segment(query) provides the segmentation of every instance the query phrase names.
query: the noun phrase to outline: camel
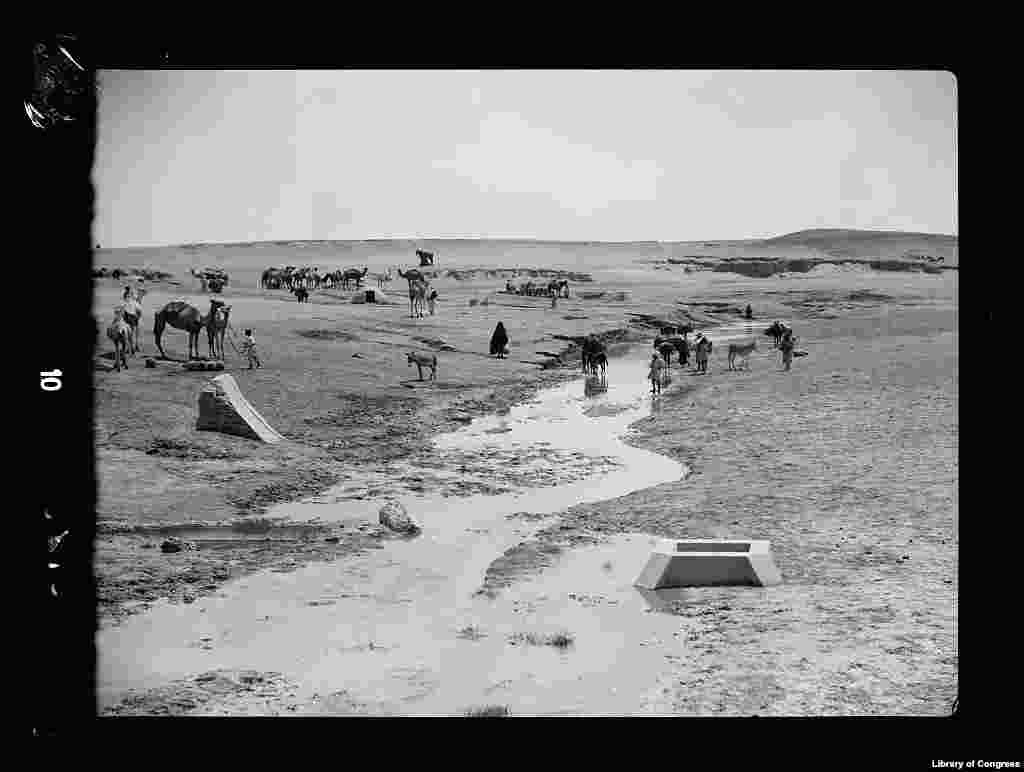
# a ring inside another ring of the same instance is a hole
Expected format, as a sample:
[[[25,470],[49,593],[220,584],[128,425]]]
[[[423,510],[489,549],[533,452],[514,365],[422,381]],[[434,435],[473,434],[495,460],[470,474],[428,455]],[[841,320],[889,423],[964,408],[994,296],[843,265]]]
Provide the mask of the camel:
[[[267,268],[261,275],[259,284],[259,288],[276,289],[280,287],[283,279],[283,270],[276,268]]]
[[[419,257],[421,267],[428,266],[433,266],[435,257],[434,253],[423,250],[417,249],[415,254]]]
[[[320,282],[320,287],[324,289],[333,288],[340,284],[342,280],[342,271],[339,270],[331,272],[326,272],[319,278]]]
[[[202,293],[206,293],[208,291],[207,280],[206,276],[202,273],[193,268],[190,269],[190,274],[199,280]]]
[[[413,310],[416,317],[421,318],[426,315],[427,297],[429,290],[429,283],[425,281],[413,282],[410,285],[410,298],[412,302]]]
[[[166,325],[189,333],[189,359],[199,359],[198,346],[199,334],[219,308],[224,305],[224,301],[210,298],[210,313],[204,316],[197,308],[183,301],[173,301],[167,304],[154,315],[154,334],[156,345],[162,357],[168,358],[162,347],[161,338]]]
[[[276,268],[272,267],[265,270],[261,275],[260,284],[261,288],[275,289],[286,288],[290,290],[292,286],[292,280],[294,267],[290,266],[280,268]]]
[[[122,363],[126,369],[128,365],[126,353],[129,347],[132,333],[129,325],[124,318],[124,308],[120,306],[114,308],[114,318],[107,330],[107,337],[114,343],[115,367],[119,373]]]
[[[308,302],[308,297],[309,295],[308,290],[303,287],[299,286],[295,286],[291,291],[296,296],[297,302]]]
[[[365,267],[362,271],[353,268],[345,270],[342,276],[342,289],[348,289],[350,282],[354,280],[358,289],[369,268]]]
[[[225,360],[223,344],[226,330],[228,326],[231,306],[226,305],[222,307],[212,308],[207,325],[208,345],[211,359]]]
[[[318,267],[308,267],[308,266],[297,270],[293,276],[292,282],[293,287],[297,286],[303,289],[319,289],[321,281],[321,277],[318,273]]]
[[[410,312],[410,317],[416,316],[416,308],[419,304],[420,316],[423,316],[423,307],[425,304],[428,283],[423,274],[418,269],[410,269],[407,273],[398,268],[398,275],[407,281],[409,286]]]
[[[556,298],[560,297],[565,298],[569,297],[568,280],[556,280],[552,279],[547,286],[547,291],[552,297]]]

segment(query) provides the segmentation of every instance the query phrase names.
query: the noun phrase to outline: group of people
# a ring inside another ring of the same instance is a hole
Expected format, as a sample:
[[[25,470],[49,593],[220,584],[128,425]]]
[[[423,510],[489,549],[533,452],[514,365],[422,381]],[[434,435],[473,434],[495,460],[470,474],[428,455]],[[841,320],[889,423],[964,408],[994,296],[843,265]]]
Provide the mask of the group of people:
[[[680,365],[684,367],[688,365],[691,347],[685,331],[682,337],[672,342],[657,337],[654,345],[656,350],[652,355],[648,373],[652,394],[659,394],[666,379],[667,372],[670,366],[671,352],[674,348],[678,354]],[[702,333],[698,333],[692,347],[695,357],[696,372],[706,373],[708,360],[713,347],[712,342]]]

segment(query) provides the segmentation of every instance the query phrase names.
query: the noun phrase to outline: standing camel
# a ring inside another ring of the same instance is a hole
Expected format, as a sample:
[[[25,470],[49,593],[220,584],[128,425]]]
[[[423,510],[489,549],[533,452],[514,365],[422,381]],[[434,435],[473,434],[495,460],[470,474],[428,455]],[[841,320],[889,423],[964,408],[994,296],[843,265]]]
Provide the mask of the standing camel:
[[[560,297],[565,298],[569,297],[568,281],[552,279],[547,286],[547,293],[556,298]]]
[[[415,305],[418,295],[422,289],[425,298],[426,280],[422,272],[416,269],[411,269],[407,272],[404,272],[399,268],[397,272],[399,276],[407,281],[409,286],[410,313],[410,317],[415,316]]]
[[[410,284],[410,296],[413,303],[413,309],[416,317],[421,318],[426,315],[427,298],[429,290],[429,283],[424,280],[420,281],[415,281]]]
[[[114,307],[114,318],[107,330],[107,337],[114,343],[115,367],[119,373],[122,363],[127,369],[127,351],[130,344],[131,330],[124,318],[124,310],[122,306]]]
[[[212,306],[207,325],[208,345],[211,359],[218,359],[225,362],[224,346],[223,346],[226,330],[228,326],[231,306],[225,305],[216,309]]]
[[[173,301],[165,305],[160,311],[156,312],[154,319],[154,331],[155,343],[163,358],[168,358],[162,347],[161,340],[165,326],[169,325],[174,328],[188,332],[189,336],[189,359],[199,359],[198,342],[200,333],[217,310],[224,305],[224,301],[210,298],[210,313],[205,316],[195,307],[183,301]]]
[[[354,281],[357,289],[368,271],[368,266],[361,271],[353,268],[345,270],[342,276],[342,289],[348,289],[350,282]]]

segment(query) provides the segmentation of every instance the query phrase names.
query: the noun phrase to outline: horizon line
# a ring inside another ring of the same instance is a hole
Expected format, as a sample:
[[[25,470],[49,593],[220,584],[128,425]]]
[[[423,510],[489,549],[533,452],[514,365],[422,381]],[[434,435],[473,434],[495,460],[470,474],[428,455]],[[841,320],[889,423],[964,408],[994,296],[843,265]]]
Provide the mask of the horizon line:
[[[562,239],[481,236],[467,237],[414,237],[404,236],[351,238],[345,239],[270,239],[254,241],[200,242],[183,242],[174,244],[136,245],[113,247],[98,247],[102,249],[147,249],[184,247],[258,245],[265,244],[388,242],[475,241],[494,241],[560,244],[590,244],[613,245],[648,244],[678,244],[744,242],[764,242],[796,235],[818,232],[839,232],[946,237],[957,238],[959,234],[915,231],[820,227],[794,231],[775,236],[715,239],[709,238],[678,240],[645,239],[623,240]]]

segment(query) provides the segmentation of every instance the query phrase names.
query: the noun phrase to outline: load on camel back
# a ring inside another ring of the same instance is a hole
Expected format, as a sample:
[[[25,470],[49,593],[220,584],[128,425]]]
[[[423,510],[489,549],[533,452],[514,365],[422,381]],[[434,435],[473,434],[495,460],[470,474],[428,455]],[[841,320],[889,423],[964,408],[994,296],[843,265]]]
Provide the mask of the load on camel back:
[[[217,268],[204,268],[199,270],[191,269],[190,273],[199,280],[202,292],[220,293],[228,284],[229,278],[228,274],[224,270]]]

